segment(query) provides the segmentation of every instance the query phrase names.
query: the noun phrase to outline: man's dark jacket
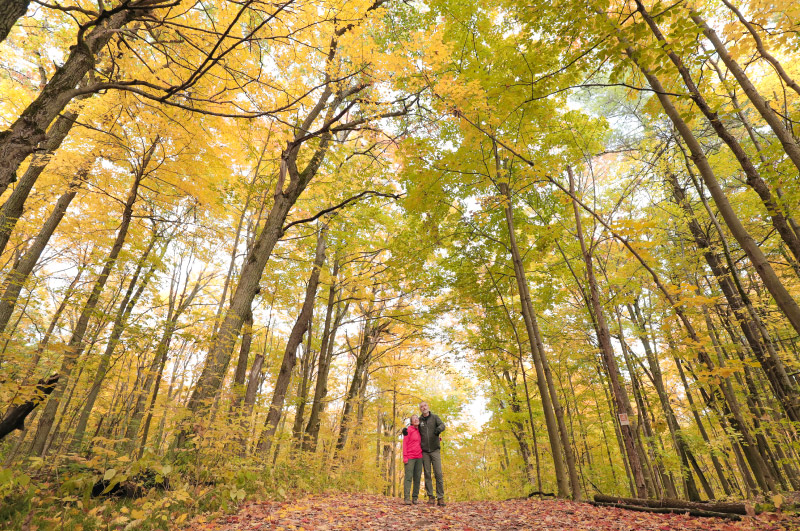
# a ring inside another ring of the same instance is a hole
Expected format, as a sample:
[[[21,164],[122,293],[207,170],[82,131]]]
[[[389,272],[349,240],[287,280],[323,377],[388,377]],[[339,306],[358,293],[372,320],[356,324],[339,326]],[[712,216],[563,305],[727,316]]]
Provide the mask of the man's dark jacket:
[[[430,412],[427,417],[419,416],[420,421],[419,430],[421,437],[421,447],[423,452],[431,453],[440,449],[440,440],[439,436],[445,429],[445,425],[437,415]]]

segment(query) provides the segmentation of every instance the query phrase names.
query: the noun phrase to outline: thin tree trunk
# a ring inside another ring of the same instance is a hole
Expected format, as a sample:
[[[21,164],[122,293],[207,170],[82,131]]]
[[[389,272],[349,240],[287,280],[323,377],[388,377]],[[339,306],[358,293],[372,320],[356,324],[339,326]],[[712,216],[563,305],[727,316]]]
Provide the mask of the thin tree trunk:
[[[96,371],[93,382],[76,426],[71,446],[73,451],[77,452],[81,446],[85,430],[96,400],[106,375],[114,352],[127,323],[128,318],[150,280],[155,272],[155,266],[150,267],[137,288],[137,283],[146,261],[156,242],[157,237],[154,233],[153,239],[143,254],[130,281],[126,292],[119,306],[106,347]]]
[[[775,351],[770,352],[767,345],[762,342],[757,324],[746,313],[746,307],[734,283],[738,272],[725,269],[716,253],[711,248],[711,244],[696,218],[683,190],[674,175],[670,175],[669,179],[676,203],[681,206],[687,216],[687,223],[696,244],[702,252],[724,295],[746,339],[749,346],[762,368],[776,396],[791,421],[800,421],[800,390],[789,379],[785,367]],[[751,313],[751,317],[758,319],[757,315]]]
[[[31,450],[31,454],[44,457],[47,440],[54,423],[60,402],[70,378],[71,371],[84,349],[83,340],[90,320],[94,314],[107,280],[114,266],[125,241],[132,218],[134,204],[138,196],[138,190],[158,141],[157,139],[145,154],[141,166],[135,174],[134,181],[123,210],[122,219],[117,235],[101,272],[95,282],[91,293],[78,318],[70,340],[66,347],[59,373],[61,379],[51,395],[42,413]]]
[[[23,287],[60,222],[63,218],[69,205],[77,194],[81,182],[87,170],[83,170],[81,175],[70,183],[68,189],[58,200],[52,212],[42,226],[33,243],[9,272],[4,281],[5,290],[0,300],[0,333],[5,331]]]
[[[745,252],[778,306],[798,333],[800,333],[800,307],[782,283],[757,243],[747,231],[731,205],[717,179],[701,145],[686,122],[685,122],[658,78],[638,61],[636,52],[629,41],[618,32],[618,38],[625,48],[626,53],[642,72],[659,100],[663,108],[689,149],[692,160],[698,169],[722,216],[734,237]]]
[[[304,435],[303,427],[304,421],[304,412],[308,399],[312,369],[317,360],[312,350],[313,332],[313,316],[307,333],[308,337],[307,345],[301,363],[301,377],[298,384],[296,412],[292,430],[292,435],[296,446],[300,448]]]
[[[573,201],[573,208],[576,224],[577,234],[586,268],[591,307],[597,325],[598,339],[601,349],[601,355],[608,373],[612,394],[618,413],[627,415],[629,420],[634,417],[630,404],[621,376],[610,340],[610,335],[600,300],[600,296],[594,274],[591,254],[586,245],[584,238],[580,214],[577,204]],[[643,498],[648,497],[643,465],[636,450],[633,430],[630,424],[624,424],[620,421],[620,429],[624,445],[633,476],[638,497]],[[575,191],[573,174],[571,168],[567,167],[570,185],[570,193],[574,195]]]
[[[348,309],[349,302],[342,305],[340,301],[336,300],[338,290],[336,284],[333,282],[329,290],[325,324],[319,358],[319,363],[313,401],[306,429],[306,438],[302,448],[307,451],[316,451],[321,423],[321,417],[325,408],[328,389],[327,382],[333,355],[336,334],[343,318]],[[332,278],[336,280],[338,272],[338,259],[334,264]],[[335,303],[336,312],[331,325],[330,319]]]
[[[577,501],[581,498],[579,481],[571,482],[564,464],[564,452],[568,450],[560,437],[558,420],[553,401],[555,397],[550,391],[544,369],[545,361],[543,349],[539,348],[537,340],[538,335],[533,320],[533,307],[530,299],[524,267],[517,244],[513,216],[513,209],[509,187],[504,183],[500,183],[500,191],[507,199],[504,209],[509,236],[509,249],[511,253],[513,266],[521,301],[521,307],[536,372],[538,385],[556,474],[557,488],[559,497],[567,497],[570,490]],[[500,167],[498,153],[494,153],[498,169]]]
[[[282,414],[287,392],[290,385],[292,373],[296,362],[296,352],[311,322],[318,284],[322,266],[325,260],[326,237],[327,227],[319,229],[314,260],[311,274],[306,289],[304,301],[299,315],[291,331],[286,347],[271,401],[259,450],[265,454],[269,453],[279,420]]]
[[[693,81],[690,71],[671,47],[655,22],[640,0],[635,0],[639,12],[648,26],[661,44],[667,55],[678,70],[695,104],[708,120],[716,133],[731,150],[745,173],[748,185],[759,195],[776,230],[793,254],[795,262],[800,261],[800,240],[788,224],[785,215],[773,196],[769,185],[761,176],[749,157],[733,134],[729,131],[716,112],[712,110]],[[800,164],[800,148],[792,140],[783,146],[796,165]],[[758,108],[753,98],[758,94],[753,87],[752,93],[742,84],[745,91]],[[735,70],[731,69],[741,84],[746,78],[739,67],[739,72],[744,77],[740,80]],[[700,25],[702,20],[693,13],[692,18]],[[716,35],[708,28],[707,36],[714,42],[711,37]],[[766,110],[766,104],[762,101],[762,110]],[[724,62],[726,57],[720,54]],[[792,158],[795,153],[797,158]]]
[[[238,410],[246,392],[244,387],[252,341],[253,327],[253,315],[251,310],[245,318],[239,355],[234,376],[233,389],[233,397],[232,410]]]
[[[785,127],[780,116],[772,109],[767,101],[763,98],[739,64],[732,58],[724,44],[717,34],[705,21],[696,10],[690,8],[691,19],[698,25],[714,47],[716,52],[736,79],[744,92],[755,108],[772,130],[780,142],[784,151],[799,171],[800,169],[800,148],[792,135],[792,132]],[[761,55],[771,63],[783,80],[791,80],[777,61],[763,49],[763,45],[755,32],[751,30],[751,34],[756,36],[756,43]],[[727,0],[722,1],[730,8],[743,20],[740,13]],[[753,29],[751,25],[745,23],[749,30]],[[797,84],[793,83],[795,90],[797,90]],[[800,259],[796,253],[795,258]]]

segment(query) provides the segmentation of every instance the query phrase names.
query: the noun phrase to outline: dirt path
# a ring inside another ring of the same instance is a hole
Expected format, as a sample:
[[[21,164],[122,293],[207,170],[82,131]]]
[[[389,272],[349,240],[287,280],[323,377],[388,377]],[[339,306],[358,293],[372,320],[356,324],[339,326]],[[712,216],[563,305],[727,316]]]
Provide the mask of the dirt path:
[[[273,530],[279,531],[372,530],[422,531],[433,530],[483,531],[492,530],[572,531],[577,530],[643,530],[647,531],[692,530],[738,531],[742,530],[773,531],[800,531],[800,519],[776,515],[761,515],[757,519],[745,518],[740,523],[714,518],[694,518],[683,515],[641,513],[611,508],[599,508],[583,503],[555,500],[514,500],[498,502],[454,502],[442,508],[425,505],[406,506],[398,499],[372,495],[330,493],[305,497],[289,502],[268,502],[247,504],[238,514],[225,516],[208,523],[195,523],[189,528],[193,531]]]

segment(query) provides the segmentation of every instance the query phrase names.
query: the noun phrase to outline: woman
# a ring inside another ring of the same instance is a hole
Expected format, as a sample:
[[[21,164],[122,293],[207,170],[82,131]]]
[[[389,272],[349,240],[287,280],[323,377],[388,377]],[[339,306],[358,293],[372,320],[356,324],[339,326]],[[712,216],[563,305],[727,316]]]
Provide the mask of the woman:
[[[404,432],[403,447],[403,459],[405,466],[404,497],[404,504],[417,504],[420,487],[421,474],[422,470],[422,460],[421,437],[419,430],[419,418],[416,414],[411,417],[411,423]],[[413,495],[410,496],[412,485],[413,480]]]

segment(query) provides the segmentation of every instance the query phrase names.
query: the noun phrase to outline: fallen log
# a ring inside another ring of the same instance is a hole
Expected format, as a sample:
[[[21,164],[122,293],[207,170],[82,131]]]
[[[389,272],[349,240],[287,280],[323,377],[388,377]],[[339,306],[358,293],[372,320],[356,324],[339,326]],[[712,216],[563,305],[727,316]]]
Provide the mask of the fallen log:
[[[24,429],[24,420],[54,389],[60,377],[56,374],[46,379],[41,379],[37,384],[35,396],[31,400],[10,407],[0,422],[0,440],[16,429],[20,430]]]
[[[588,502],[592,505],[599,507],[610,507],[633,511],[652,513],[669,514],[685,514],[695,517],[713,517],[725,519],[733,521],[741,521],[741,516],[737,514],[685,508],[669,507],[648,507],[618,503],[596,502]]]
[[[618,497],[599,494],[594,496],[594,502],[607,503],[613,503],[652,508],[666,508],[685,509],[732,514],[746,515],[747,511],[744,503],[726,502],[692,502],[683,500],[671,499],[650,499],[630,498]]]

